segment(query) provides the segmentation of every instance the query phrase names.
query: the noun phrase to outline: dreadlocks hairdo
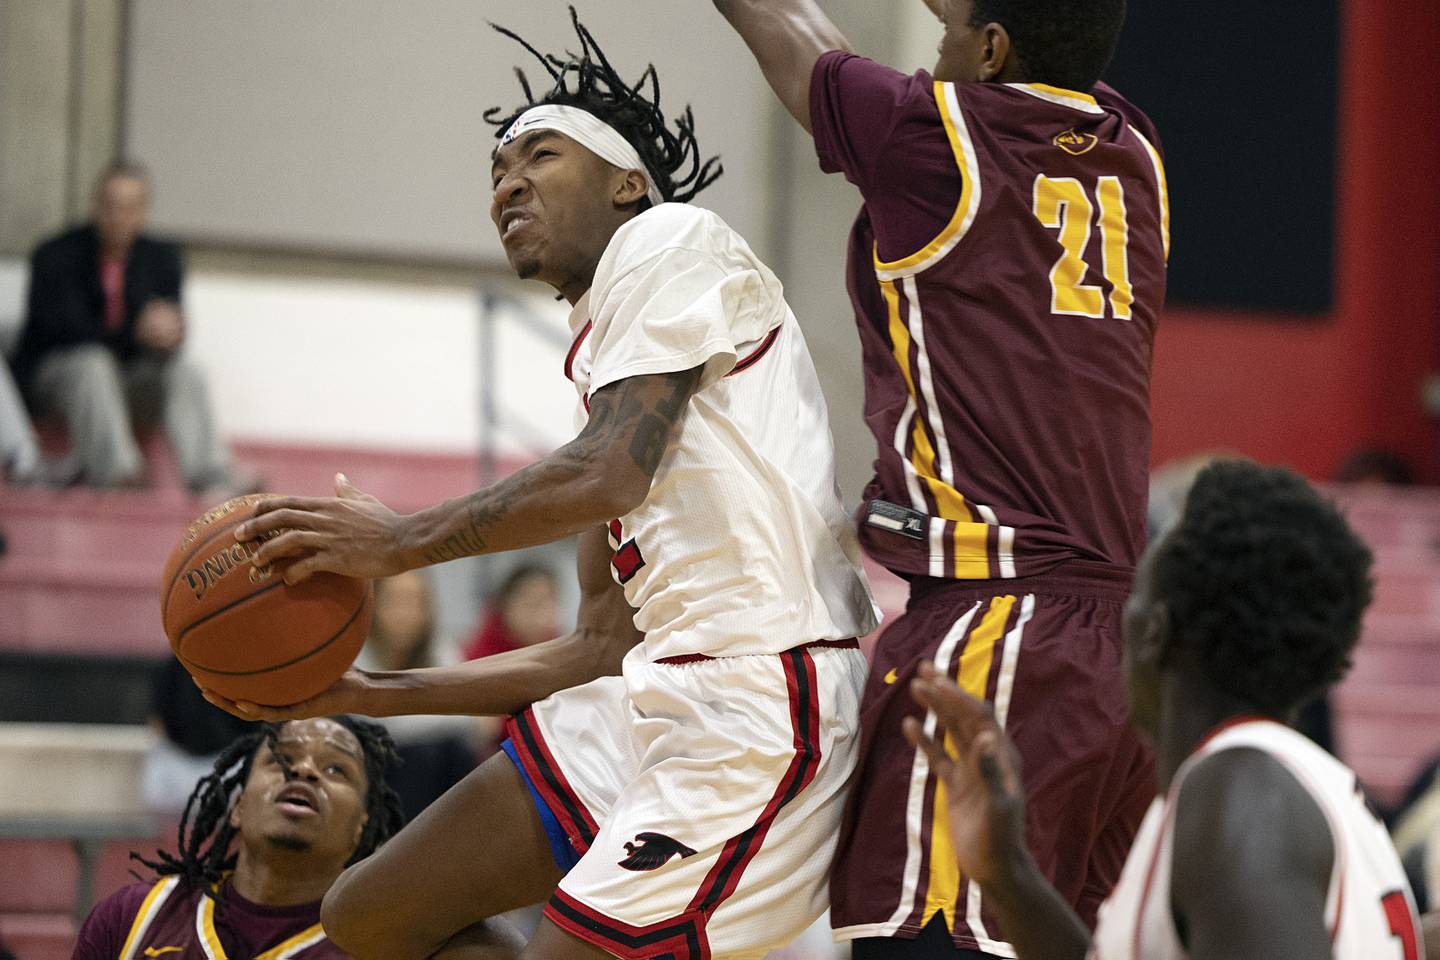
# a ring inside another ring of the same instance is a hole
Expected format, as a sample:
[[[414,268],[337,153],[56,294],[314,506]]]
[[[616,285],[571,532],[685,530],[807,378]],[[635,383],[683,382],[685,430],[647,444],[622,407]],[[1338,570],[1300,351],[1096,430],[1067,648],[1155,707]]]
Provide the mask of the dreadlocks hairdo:
[[[542,65],[554,86],[537,100],[525,72],[517,67],[515,71],[527,101],[521,108],[508,112],[499,106],[485,111],[483,119],[496,126],[497,140],[529,108],[543,104],[572,106],[587,111],[616,130],[637,150],[650,178],[666,201],[687,203],[724,173],[718,156],[702,161],[695,134],[693,113],[688,105],[675,121],[673,132],[661,110],[658,77],[651,63],[633,86],[626,83],[612,66],[588,29],[580,21],[574,6],[569,7],[570,17],[581,46],[580,54],[567,53],[565,57],[542,53],[512,30],[491,23],[493,29],[518,43]],[[649,201],[641,200],[641,210],[648,209]]]
[[[1272,716],[1284,717],[1312,695],[1341,678],[1348,668],[1364,610],[1371,600],[1371,554],[1336,508],[1300,477],[1284,468],[1267,468],[1241,459],[1216,462],[1200,472],[1189,494],[1182,517],[1168,535],[1153,563],[1154,595],[1167,604],[1171,630],[1189,662],[1204,672],[1217,688]]]
[[[1028,80],[1080,91],[1089,91],[1102,76],[1114,53],[1125,17],[1125,0],[973,0],[969,26],[978,27],[994,22],[1005,27]]]
[[[253,763],[261,748],[277,750],[277,739],[283,724],[266,724],[232,742],[215,761],[211,773],[201,779],[187,800],[178,829],[177,854],[158,849],[153,861],[133,852],[129,856],[161,876],[179,874],[185,882],[213,897],[226,874],[234,869],[239,855],[230,849],[238,830],[229,823],[229,815],[238,795],[248,781]],[[398,796],[385,780],[386,768],[400,761],[388,731],[379,723],[346,715],[329,717],[350,731],[361,746],[367,780],[366,809],[368,818],[348,866],[368,856],[403,826],[404,818]]]

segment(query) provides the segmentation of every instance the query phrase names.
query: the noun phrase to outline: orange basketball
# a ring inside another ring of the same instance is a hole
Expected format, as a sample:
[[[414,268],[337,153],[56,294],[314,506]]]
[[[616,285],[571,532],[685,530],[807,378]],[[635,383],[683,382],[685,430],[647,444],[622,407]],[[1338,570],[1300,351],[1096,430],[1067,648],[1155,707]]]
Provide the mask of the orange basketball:
[[[371,614],[371,592],[368,581],[320,572],[292,587],[270,569],[254,567],[252,559],[258,544],[236,542],[232,529],[252,515],[254,504],[269,495],[257,494],[233,499],[203,514],[188,527],[166,564],[161,591],[162,620],[174,654],[200,684],[230,699],[285,706],[309,698],[330,686],[354,661],[367,635]]]

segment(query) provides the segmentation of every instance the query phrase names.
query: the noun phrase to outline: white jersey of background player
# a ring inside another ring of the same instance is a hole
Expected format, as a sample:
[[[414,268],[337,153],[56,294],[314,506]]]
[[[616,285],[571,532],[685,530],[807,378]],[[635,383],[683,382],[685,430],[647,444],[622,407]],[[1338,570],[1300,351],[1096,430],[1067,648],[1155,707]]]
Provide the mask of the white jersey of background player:
[[[1325,899],[1324,922],[1332,940],[1334,960],[1415,960],[1419,957],[1414,912],[1409,885],[1388,834],[1365,801],[1353,772],[1303,735],[1281,724],[1258,718],[1229,725],[1213,733],[1177,771],[1167,795],[1156,799],[1142,824],[1119,882],[1100,914],[1094,954],[1099,960],[1188,960],[1190,955],[1181,943],[1171,905],[1171,881],[1174,847],[1174,806],[1185,779],[1204,760],[1228,749],[1245,748],[1260,751],[1282,764],[1320,809],[1329,827],[1334,851],[1331,877]]]

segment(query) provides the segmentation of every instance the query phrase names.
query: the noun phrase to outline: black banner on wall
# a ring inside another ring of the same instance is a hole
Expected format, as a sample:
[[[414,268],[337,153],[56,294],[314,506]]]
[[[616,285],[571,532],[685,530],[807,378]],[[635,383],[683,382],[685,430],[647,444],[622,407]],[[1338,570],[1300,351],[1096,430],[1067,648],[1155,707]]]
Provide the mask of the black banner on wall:
[[[1107,81],[1151,116],[1161,133],[1171,196],[1172,238],[1168,300],[1172,304],[1318,313],[1330,309],[1334,290],[1339,22],[1338,0],[1290,0],[1194,2],[1187,0],[1130,0],[1127,24]]]

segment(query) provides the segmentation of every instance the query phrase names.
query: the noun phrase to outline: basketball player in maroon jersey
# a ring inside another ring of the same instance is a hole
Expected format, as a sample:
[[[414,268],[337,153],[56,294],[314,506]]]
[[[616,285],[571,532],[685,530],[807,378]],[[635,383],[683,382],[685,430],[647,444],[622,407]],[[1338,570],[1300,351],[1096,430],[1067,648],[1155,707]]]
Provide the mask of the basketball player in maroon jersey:
[[[865,200],[850,241],[847,280],[862,340],[867,419],[878,441],[877,471],[859,513],[861,541],[871,556],[911,582],[910,605],[880,638],[862,708],[866,747],[832,879],[832,919],[839,939],[854,940],[856,958],[1014,954],[982,893],[955,868],[943,785],[901,735],[902,720],[917,713],[908,682],[924,659],[993,708],[1025,759],[1029,844],[1044,873],[1088,924],[1113,884],[1154,789],[1152,761],[1127,724],[1120,670],[1120,611],[1143,542],[1150,432],[1148,399],[1153,335],[1164,296],[1169,227],[1165,181],[1156,135],[1147,118],[1100,81],[1121,30],[1125,0],[927,0],[944,25],[935,72],[906,75],[858,56],[813,0],[714,0],[751,49],[785,107],[813,135],[822,170],[845,173]]]
[[[213,773],[200,781],[186,806],[177,854],[161,852],[155,861],[134,857],[157,872],[157,881],[128,885],[97,904],[81,928],[72,960],[127,960],[164,956],[171,960],[338,960],[347,956],[327,938],[318,921],[322,897],[347,865],[364,858],[400,828],[402,818],[397,797],[383,779],[387,765],[397,758],[390,737],[380,725],[351,717],[319,718],[268,726],[237,740],[217,759]]]

